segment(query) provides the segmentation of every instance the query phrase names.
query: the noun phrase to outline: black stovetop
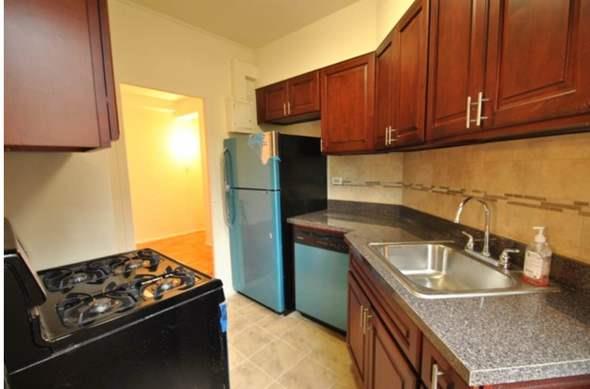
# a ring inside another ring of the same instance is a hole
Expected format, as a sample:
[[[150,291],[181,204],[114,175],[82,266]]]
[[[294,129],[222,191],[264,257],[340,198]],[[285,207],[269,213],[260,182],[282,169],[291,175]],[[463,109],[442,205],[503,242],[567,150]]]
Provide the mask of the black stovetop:
[[[43,271],[38,273],[47,294],[47,301],[39,307],[42,336],[48,342],[56,341],[82,330],[95,327],[164,301],[169,300],[210,281],[209,277],[185,266],[151,249],[144,249]]]

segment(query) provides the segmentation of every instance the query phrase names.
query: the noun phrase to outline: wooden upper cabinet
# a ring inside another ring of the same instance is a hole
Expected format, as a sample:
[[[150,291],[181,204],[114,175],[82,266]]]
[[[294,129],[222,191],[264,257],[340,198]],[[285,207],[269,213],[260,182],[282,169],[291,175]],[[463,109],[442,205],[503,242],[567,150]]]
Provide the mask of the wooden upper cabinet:
[[[503,133],[536,131],[576,126],[590,121],[590,2],[583,0],[538,0],[532,1],[496,0],[490,2],[490,19],[486,83],[483,92],[488,101],[483,103],[486,118],[483,122],[483,128],[502,129],[516,125],[515,130],[507,129]],[[587,115],[584,122],[577,115]]]
[[[414,372],[381,320],[373,312],[369,312],[367,320],[368,326],[368,356],[369,360],[366,373],[367,377],[367,389],[415,389],[418,381],[417,375]]]
[[[477,130],[477,126],[466,126],[467,110],[474,107],[469,101],[469,96],[476,97],[478,92],[482,90],[484,82],[485,56],[485,44],[488,16],[488,0],[431,0],[431,16],[429,54],[427,137],[429,141],[443,139]]]
[[[374,107],[375,79],[374,75],[375,61],[374,53],[370,53],[359,57],[324,68],[320,72],[321,98],[321,124],[323,151],[329,153],[369,152],[373,150],[374,140]]]
[[[319,71],[315,71],[288,80],[288,111],[289,115],[301,115],[320,111],[319,75]]]
[[[287,116],[287,82],[282,82],[265,87],[262,91],[264,112],[264,121],[268,121],[271,122],[276,119],[282,118]]]
[[[375,55],[375,99],[376,103],[375,110],[375,149],[379,150],[387,147],[389,143],[389,136],[392,132],[394,122],[392,116],[394,91],[393,78],[394,65],[393,58],[392,32],[384,40],[377,49]]]
[[[119,136],[112,69],[106,0],[5,0],[5,149],[83,150],[107,146]]]
[[[319,119],[320,103],[319,80],[319,71],[313,71],[284,81],[261,88],[256,90],[257,98],[258,123],[262,123],[288,124],[308,120]]]
[[[390,145],[395,147],[419,144],[424,142],[425,136],[426,94],[429,12],[429,0],[416,0],[400,20],[394,29],[392,36],[393,58],[393,107],[392,112],[393,128]]]

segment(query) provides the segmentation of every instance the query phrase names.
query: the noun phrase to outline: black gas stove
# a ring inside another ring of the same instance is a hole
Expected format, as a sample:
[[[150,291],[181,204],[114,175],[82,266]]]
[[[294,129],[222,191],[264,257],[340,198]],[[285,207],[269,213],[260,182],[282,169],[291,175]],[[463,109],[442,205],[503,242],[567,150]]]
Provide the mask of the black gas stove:
[[[228,388],[225,305],[221,282],[186,266],[151,249],[138,250],[42,271],[36,274],[30,270],[23,252],[17,248],[14,239],[5,233],[5,319],[5,375],[12,389],[39,387],[55,389],[84,387],[89,389],[110,387],[125,388]],[[102,373],[96,377],[98,367]]]

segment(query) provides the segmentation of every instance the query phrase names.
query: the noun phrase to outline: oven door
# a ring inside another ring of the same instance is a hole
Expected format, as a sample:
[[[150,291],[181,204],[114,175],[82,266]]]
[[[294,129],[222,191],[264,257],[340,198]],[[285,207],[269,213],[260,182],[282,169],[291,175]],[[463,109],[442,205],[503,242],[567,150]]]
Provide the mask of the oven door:
[[[64,352],[55,354],[40,363],[10,374],[8,378],[11,389],[39,388],[54,389],[78,388],[93,389],[115,388],[122,389],[184,389],[188,387],[203,389],[229,388],[227,345],[223,314],[224,298],[222,288],[217,288],[191,298],[130,323],[121,326],[100,336],[78,344]]]

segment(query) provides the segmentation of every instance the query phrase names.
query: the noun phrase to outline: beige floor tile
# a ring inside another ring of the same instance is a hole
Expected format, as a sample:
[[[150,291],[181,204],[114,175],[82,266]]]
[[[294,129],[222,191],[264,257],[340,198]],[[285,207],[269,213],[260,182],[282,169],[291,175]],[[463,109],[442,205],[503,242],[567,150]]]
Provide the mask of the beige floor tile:
[[[286,388],[277,382],[275,382],[271,384],[267,389],[284,389]]]
[[[250,315],[243,314],[239,313],[229,314],[228,329],[231,336],[237,334],[242,331],[251,326],[254,325],[255,322]]]
[[[250,358],[252,362],[261,368],[272,377],[276,379],[306,356],[306,354],[283,341],[277,339],[260,350]]]
[[[247,358],[230,343],[228,346],[228,351],[229,363],[230,369],[237,366],[243,362],[247,360]]]
[[[347,374],[350,372],[351,360],[346,346],[343,340],[327,336],[328,335],[321,335],[310,342],[312,350],[311,353],[311,357],[317,362],[338,374]]]
[[[333,373],[315,362],[312,358],[306,357],[296,365],[289,370],[278,380],[281,385],[285,386],[286,389],[328,389],[337,383],[337,376]]]
[[[271,333],[255,325],[247,328],[236,335],[232,340],[232,345],[236,347],[236,349],[248,357],[249,357],[268,344],[272,341],[276,339]]]
[[[263,389],[270,385],[273,381],[267,374],[250,362],[247,361],[233,369],[230,370],[230,384],[232,389]]]

